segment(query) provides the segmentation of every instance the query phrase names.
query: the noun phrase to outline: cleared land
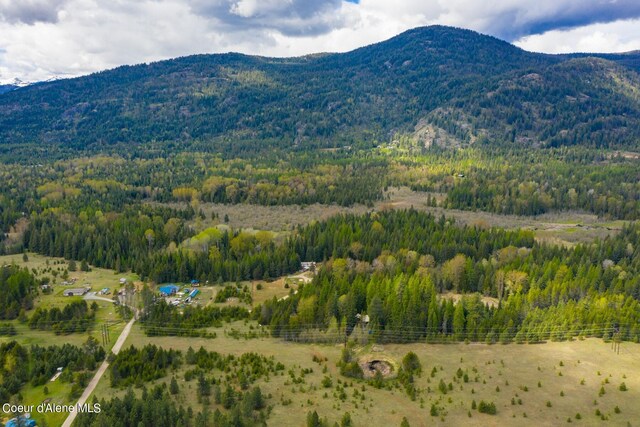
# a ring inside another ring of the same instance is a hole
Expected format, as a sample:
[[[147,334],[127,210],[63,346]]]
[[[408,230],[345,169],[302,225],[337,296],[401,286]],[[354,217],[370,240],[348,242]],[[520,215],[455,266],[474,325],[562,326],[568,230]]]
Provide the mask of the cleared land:
[[[250,306],[241,302],[236,298],[230,298],[224,302],[215,302],[215,298],[219,292],[223,290],[225,286],[238,286],[242,288],[246,287],[252,296],[252,307],[274,298],[281,299],[297,289],[300,283],[308,283],[314,275],[310,272],[306,272],[290,276],[281,277],[275,280],[259,280],[232,282],[225,282],[220,285],[205,285],[194,288],[189,284],[178,284],[182,288],[179,294],[173,296],[167,297],[167,301],[178,300],[184,300],[187,296],[184,292],[185,289],[197,289],[201,292],[194,298],[192,303],[202,306],[244,305],[248,307]],[[156,291],[162,285],[155,286]]]
[[[299,426],[304,424],[307,412],[314,410],[333,423],[349,411],[356,425],[399,425],[405,415],[412,426],[443,425],[484,425],[554,426],[567,423],[568,419],[580,425],[600,425],[602,415],[613,425],[633,425],[640,416],[640,344],[623,343],[620,354],[613,353],[611,345],[596,339],[568,342],[552,342],[537,345],[425,344],[372,345],[355,348],[359,358],[390,360],[397,366],[407,352],[414,351],[421,361],[423,373],[416,381],[416,386],[421,389],[416,400],[412,402],[402,388],[377,389],[363,381],[346,378],[340,375],[336,366],[343,346],[289,343],[269,338],[235,339],[223,333],[225,329],[249,330],[247,325],[239,322],[220,328],[216,339],[201,339],[170,337],[146,337],[136,324],[125,345],[143,346],[147,343],[185,351],[189,346],[236,355],[251,351],[274,357],[299,374],[303,368],[311,368],[313,372],[305,375],[302,384],[292,384],[290,375],[278,376],[257,383],[266,394],[272,394],[267,404],[275,406],[268,421],[269,425]],[[182,390],[175,399],[180,403],[198,408],[195,381],[185,382],[183,374],[187,368],[183,367],[156,382],[168,383],[174,374]],[[125,393],[110,387],[107,374],[94,392],[99,398]],[[474,399],[478,405],[481,400],[496,403],[497,415],[486,415],[472,409]],[[332,387],[324,388],[321,382],[326,375],[332,378]],[[441,378],[448,387],[444,395],[438,388]],[[458,368],[470,378],[468,382],[458,375]],[[432,403],[437,408],[438,416],[431,416]],[[328,361],[320,363],[312,361],[314,356]],[[619,388],[623,381],[629,390],[622,392]],[[336,387],[345,388],[343,397]]]
[[[119,274],[112,270],[97,268],[92,267],[90,272],[77,271],[68,273],[70,277],[65,281],[77,280],[71,285],[62,285],[62,275],[69,264],[61,258],[50,257],[29,253],[27,262],[22,261],[22,254],[14,255],[0,256],[0,266],[7,264],[15,264],[20,267],[26,267],[38,278],[49,277],[53,290],[50,294],[39,293],[38,297],[34,300],[34,306],[43,308],[62,307],[74,301],[81,300],[81,296],[69,297],[63,295],[64,290],[69,288],[90,287],[92,292],[97,292],[104,288],[110,288],[110,293],[104,297],[110,299],[121,286],[119,282],[119,278],[126,278],[130,281],[137,281],[139,276],[129,273],[123,273]],[[96,302],[99,308],[96,314],[95,326],[86,333],[63,335],[57,335],[52,332],[29,329],[27,325],[20,323],[16,320],[12,321],[17,331],[17,335],[10,337],[0,337],[0,342],[14,340],[26,345],[36,344],[41,345],[58,345],[64,341],[78,346],[87,340],[88,336],[92,336],[101,341],[101,332],[100,325],[104,323],[112,324],[109,330],[111,345],[120,333],[124,325],[114,307],[113,303],[101,300],[87,300],[88,304]],[[31,315],[32,311],[27,311],[27,316]]]
[[[519,228],[534,230],[538,240],[556,244],[572,245],[583,242],[587,242],[614,234],[622,228],[624,221],[606,221],[592,214],[577,212],[558,212],[532,217],[496,214],[478,211],[467,211],[426,206],[428,194],[440,200],[444,195],[431,193],[413,191],[405,187],[389,189],[385,194],[385,200],[377,202],[372,209],[361,204],[350,207],[314,204],[306,206],[295,205],[279,206],[267,206],[247,204],[232,205],[205,203],[199,204],[207,219],[194,222],[196,229],[203,229],[223,222],[224,218],[228,217],[228,225],[236,229],[259,229],[280,232],[292,231],[296,226],[322,220],[341,213],[361,214],[375,210],[413,208],[430,212],[437,216],[443,215],[455,218],[459,223],[490,227],[494,226],[512,229]],[[178,203],[170,203],[172,207],[185,206]],[[211,220],[212,213],[217,213],[218,219]]]
[[[127,273],[119,274],[112,270],[93,268],[88,272],[69,272],[69,279],[61,278],[68,266],[68,262],[60,258],[55,258],[29,253],[27,262],[23,261],[22,254],[4,256],[0,256],[0,265],[15,264],[21,267],[26,267],[39,278],[49,277],[54,291],[50,294],[40,293],[34,302],[34,306],[43,308],[62,307],[74,301],[81,300],[82,297],[68,297],[63,295],[64,289],[88,286],[95,292],[107,287],[112,291],[104,297],[109,299],[120,286],[119,279],[123,277],[130,281],[138,281],[138,275]],[[36,345],[44,346],[61,345],[65,343],[80,346],[91,336],[102,342],[101,326],[105,323],[109,324],[109,341],[106,346],[107,350],[114,344],[122,331],[126,322],[121,319],[111,302],[95,300],[98,306],[95,323],[86,333],[76,333],[65,335],[57,335],[53,332],[32,329],[17,320],[11,321],[18,333],[14,336],[0,336],[0,343],[15,341],[25,346]],[[21,403],[28,405],[37,405],[48,399],[52,404],[73,404],[77,399],[68,398],[73,384],[57,380],[35,388],[30,384],[25,385],[21,391],[22,396]],[[64,413],[48,413],[46,414],[32,414],[41,426],[43,420],[50,426],[60,426],[68,415]],[[75,283],[71,285],[62,285],[62,281],[69,281],[76,277]],[[44,394],[45,385],[50,393]],[[32,315],[32,310],[27,312],[27,316]],[[87,304],[92,304],[94,300],[88,300]],[[77,261],[78,269],[81,264]]]

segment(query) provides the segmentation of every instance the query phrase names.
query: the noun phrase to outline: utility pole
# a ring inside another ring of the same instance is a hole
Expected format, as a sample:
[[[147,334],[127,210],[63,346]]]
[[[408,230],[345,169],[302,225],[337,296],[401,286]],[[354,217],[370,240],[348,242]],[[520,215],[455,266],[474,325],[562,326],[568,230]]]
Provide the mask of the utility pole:
[[[614,326],[614,332],[612,338],[612,350],[618,354],[618,356],[620,351],[621,337],[619,328],[616,324],[616,326]]]

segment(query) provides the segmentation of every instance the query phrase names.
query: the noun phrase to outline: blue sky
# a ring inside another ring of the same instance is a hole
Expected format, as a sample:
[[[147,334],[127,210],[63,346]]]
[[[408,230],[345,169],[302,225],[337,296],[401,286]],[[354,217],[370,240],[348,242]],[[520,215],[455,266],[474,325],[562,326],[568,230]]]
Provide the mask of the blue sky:
[[[412,27],[436,24],[450,25],[471,29],[501,38],[529,50],[554,53],[575,51],[608,52],[640,49],[640,0],[426,0],[91,0],[0,0],[0,83],[18,78],[29,81],[80,75],[124,64],[132,64],[192,54],[235,51],[270,56],[289,56],[328,51],[345,51],[386,39]]]

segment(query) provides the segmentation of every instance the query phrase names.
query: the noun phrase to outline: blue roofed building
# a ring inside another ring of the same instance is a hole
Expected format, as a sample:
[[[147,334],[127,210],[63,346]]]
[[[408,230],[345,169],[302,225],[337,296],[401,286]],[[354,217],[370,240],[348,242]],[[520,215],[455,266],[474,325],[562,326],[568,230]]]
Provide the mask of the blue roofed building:
[[[5,425],[5,427],[37,427],[37,425],[36,421],[32,419],[25,416],[20,416],[19,419],[17,418],[10,419]]]
[[[169,296],[174,295],[178,292],[180,288],[177,285],[173,284],[167,284],[169,285],[164,285],[159,287],[159,292],[165,296]]]

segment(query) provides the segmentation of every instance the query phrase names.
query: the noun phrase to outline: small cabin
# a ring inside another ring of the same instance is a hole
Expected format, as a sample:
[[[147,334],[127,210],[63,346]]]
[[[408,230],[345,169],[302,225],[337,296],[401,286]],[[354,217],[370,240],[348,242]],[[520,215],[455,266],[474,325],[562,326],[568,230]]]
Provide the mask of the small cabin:
[[[90,288],[71,288],[73,289],[68,289],[64,290],[63,295],[66,296],[83,296],[88,292]]]
[[[316,262],[301,262],[301,267],[302,271],[315,271],[316,267]]]

